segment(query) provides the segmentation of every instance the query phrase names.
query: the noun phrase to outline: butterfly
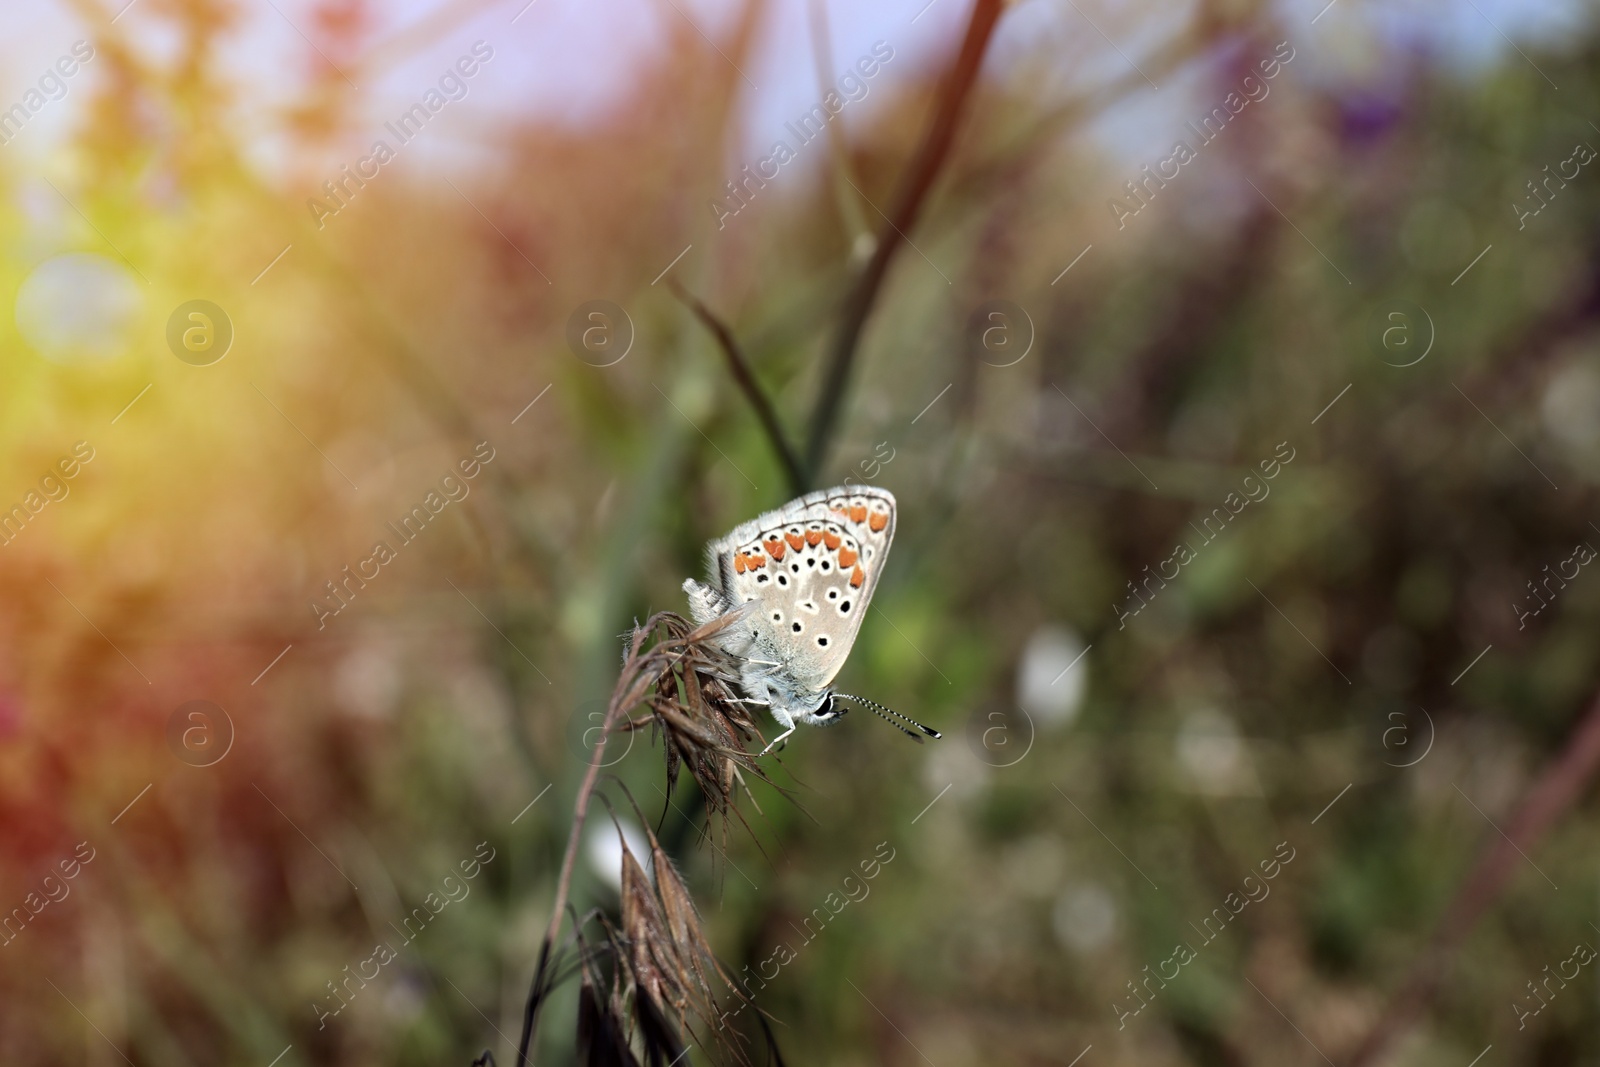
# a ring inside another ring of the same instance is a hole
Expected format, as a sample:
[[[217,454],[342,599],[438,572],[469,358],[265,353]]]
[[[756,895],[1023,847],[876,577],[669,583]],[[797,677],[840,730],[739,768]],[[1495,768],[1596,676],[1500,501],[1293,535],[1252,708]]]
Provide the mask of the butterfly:
[[[882,572],[895,531],[897,502],[889,490],[866,486],[843,486],[807,494],[740,526],[707,546],[708,581],[687,580],[684,584],[693,618],[701,626],[735,610],[742,616],[713,639],[738,663],[738,683],[746,703],[766,706],[783,732],[763,749],[762,756],[794,732],[797,723],[820,726],[836,724],[849,709],[838,702],[843,698],[869,708],[919,742],[921,738],[900,723],[907,723],[934,739],[942,734],[865,698],[835,692],[831,684],[851,650]]]

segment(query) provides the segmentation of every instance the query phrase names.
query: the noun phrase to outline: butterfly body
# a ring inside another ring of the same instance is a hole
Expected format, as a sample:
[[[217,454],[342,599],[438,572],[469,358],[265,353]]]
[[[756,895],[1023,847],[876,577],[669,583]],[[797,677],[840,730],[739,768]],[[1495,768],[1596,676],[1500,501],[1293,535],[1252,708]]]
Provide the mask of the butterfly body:
[[[701,625],[732,611],[742,611],[741,618],[718,635],[719,644],[739,663],[739,686],[748,702],[766,705],[787,738],[797,724],[832,725],[847,711],[835,702],[832,682],[848,655],[874,592],[895,531],[896,501],[888,490],[865,486],[845,486],[810,493],[740,526],[707,546],[708,581],[685,581],[692,617]]]

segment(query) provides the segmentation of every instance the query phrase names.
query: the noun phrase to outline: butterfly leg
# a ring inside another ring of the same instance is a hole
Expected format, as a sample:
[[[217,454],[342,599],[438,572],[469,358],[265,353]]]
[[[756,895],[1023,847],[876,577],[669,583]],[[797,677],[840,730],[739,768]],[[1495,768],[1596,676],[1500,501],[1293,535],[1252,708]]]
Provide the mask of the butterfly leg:
[[[766,755],[796,730],[794,718],[784,709],[775,705],[769,706],[769,711],[780,726],[784,727],[783,732],[771,742],[758,754],[758,758]]]
[[[758,758],[766,755],[770,752],[790,735],[795,731],[796,727],[791,723],[786,730],[771,742],[758,754]]]

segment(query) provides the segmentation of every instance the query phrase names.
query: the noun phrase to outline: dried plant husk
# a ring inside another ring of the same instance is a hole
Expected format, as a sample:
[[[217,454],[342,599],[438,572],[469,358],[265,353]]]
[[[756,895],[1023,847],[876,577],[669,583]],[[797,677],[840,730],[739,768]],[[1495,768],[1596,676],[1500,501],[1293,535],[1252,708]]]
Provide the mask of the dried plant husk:
[[[720,1062],[751,1065],[742,1032],[719,1024],[719,1003],[749,1000],[716,958],[687,885],[641,814],[649,842],[651,875],[622,838],[619,917],[615,925],[602,914],[594,915],[601,933],[592,945],[581,922],[575,930],[580,978],[576,1042],[579,1062],[596,1067],[662,1067],[679,1061],[691,1041]],[[755,760],[765,741],[753,717],[732,689],[737,666],[716,639],[742,613],[732,612],[698,628],[672,612],[661,612],[634,628],[628,640],[606,721],[608,733],[649,728],[662,739],[668,798],[684,769],[694,779],[705,801],[708,825],[719,816],[725,840],[729,815],[744,821],[735,802],[741,792],[754,804],[745,775],[753,775],[777,788]],[[560,979],[562,953],[544,945],[524,1021],[528,1036],[539,1009]],[[764,1018],[759,1019],[771,1062],[782,1063]],[[629,717],[641,705],[647,714]],[[611,807],[604,793],[593,794]]]
[[[715,1001],[719,991],[710,980],[714,976],[734,995],[743,998],[742,993],[717,960],[704,931],[699,913],[679,873],[655,837],[651,833],[651,862],[662,915],[684,965],[685,977],[693,979],[693,993],[701,1001],[701,1014],[708,1017],[715,1009]]]
[[[682,1014],[687,1010],[688,1000],[679,966],[679,953],[659,907],[653,887],[639,862],[624,842],[622,860],[621,899],[621,924],[627,951],[627,961],[637,988],[657,1003],[669,1003]]]
[[[743,819],[734,803],[740,792],[760,812],[743,776],[751,775],[778,789],[755,759],[766,743],[752,713],[734,692],[737,664],[715,641],[719,634],[743,616],[738,609],[697,628],[673,612],[659,612],[633,631],[618,688],[624,695],[619,711],[646,704],[648,715],[623,722],[619,729],[642,729],[649,724],[664,741],[668,795],[672,793],[684,768],[699,786],[710,823],[715,816],[722,820],[722,844],[727,841],[727,816]]]
[[[576,1047],[579,1062],[589,1067],[639,1067],[639,1063],[630,1046],[626,1036],[626,1027],[611,1009],[610,997],[602,998],[587,971],[580,982]]]
[[[716,960],[686,887],[649,829],[654,882],[622,837],[620,920],[615,926],[601,914],[596,914],[604,944],[591,948],[580,927],[580,983],[577,1040],[579,1061],[587,1065],[642,1064],[658,1067],[678,1062],[691,1040],[725,1063],[750,1064],[736,1032],[710,1025],[717,1016],[720,989],[710,980],[714,977],[734,997],[746,999]],[[595,964],[602,957],[610,961],[609,978]]]

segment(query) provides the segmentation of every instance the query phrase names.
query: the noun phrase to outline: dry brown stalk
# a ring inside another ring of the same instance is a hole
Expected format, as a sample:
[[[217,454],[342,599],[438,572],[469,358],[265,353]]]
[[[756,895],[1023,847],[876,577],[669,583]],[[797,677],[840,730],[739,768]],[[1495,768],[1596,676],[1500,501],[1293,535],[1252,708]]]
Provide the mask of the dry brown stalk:
[[[1348,1061],[1347,1067],[1370,1067],[1382,1061],[1399,1037],[1411,1027],[1432,1001],[1459,945],[1506,885],[1514,868],[1542,835],[1583,793],[1600,769],[1600,695],[1596,696],[1559,757],[1535,778],[1535,783],[1500,835],[1484,850],[1442,919],[1428,947],[1399,991]]]

